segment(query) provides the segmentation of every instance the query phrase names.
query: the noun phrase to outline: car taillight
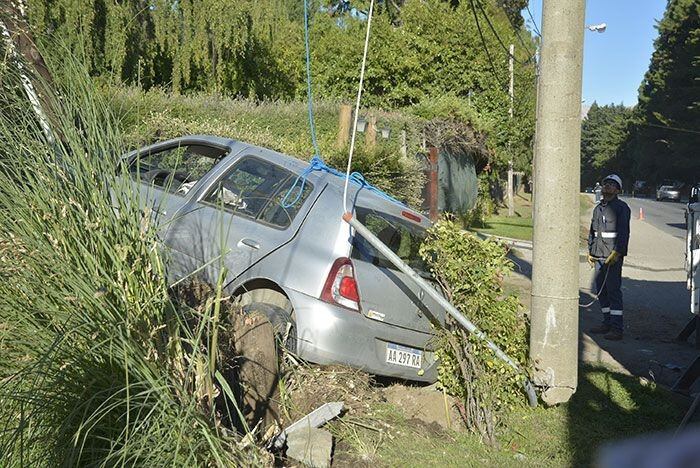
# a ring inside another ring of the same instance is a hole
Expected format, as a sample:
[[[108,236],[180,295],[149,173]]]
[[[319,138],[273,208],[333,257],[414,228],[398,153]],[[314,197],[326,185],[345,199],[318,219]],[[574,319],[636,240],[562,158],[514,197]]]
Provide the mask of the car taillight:
[[[334,262],[327,278],[320,296],[321,300],[348,308],[356,311],[360,311],[358,286],[354,276],[354,271],[352,263],[349,258],[341,257]]]

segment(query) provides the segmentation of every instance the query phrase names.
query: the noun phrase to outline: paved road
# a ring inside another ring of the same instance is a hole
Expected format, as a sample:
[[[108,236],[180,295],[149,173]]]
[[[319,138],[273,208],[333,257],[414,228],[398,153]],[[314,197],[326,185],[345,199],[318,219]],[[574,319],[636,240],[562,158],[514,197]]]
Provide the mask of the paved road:
[[[658,202],[653,199],[646,199],[638,198],[624,197],[622,198],[630,207],[633,218],[638,219],[640,210],[642,207],[645,219],[648,223],[668,234],[681,239],[685,239],[685,233],[686,227],[684,223],[684,211],[687,204],[667,201]]]

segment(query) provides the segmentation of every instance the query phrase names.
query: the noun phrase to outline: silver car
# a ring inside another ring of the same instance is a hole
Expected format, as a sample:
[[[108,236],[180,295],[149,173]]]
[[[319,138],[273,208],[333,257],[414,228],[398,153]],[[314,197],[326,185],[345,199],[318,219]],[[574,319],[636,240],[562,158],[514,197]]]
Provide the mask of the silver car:
[[[166,252],[169,280],[176,280],[193,275],[215,285],[223,272],[225,291],[240,299],[243,305],[257,304],[272,320],[289,322],[296,338],[290,345],[301,358],[319,364],[342,363],[376,374],[430,382],[436,380],[436,362],[430,343],[434,324],[444,323],[445,311],[362,238],[354,235],[349,225],[343,221],[343,179],[323,171],[308,171],[309,164],[296,158],[233,140],[209,136],[190,136],[152,145],[126,155],[130,173],[144,206],[153,211]],[[356,217],[415,270],[429,278],[429,274],[417,251],[430,223],[424,216],[373,191],[350,184],[349,203]]]
[[[668,185],[664,185],[659,187],[656,194],[656,200],[659,201],[666,200],[670,200],[680,202],[680,190],[676,187]]]

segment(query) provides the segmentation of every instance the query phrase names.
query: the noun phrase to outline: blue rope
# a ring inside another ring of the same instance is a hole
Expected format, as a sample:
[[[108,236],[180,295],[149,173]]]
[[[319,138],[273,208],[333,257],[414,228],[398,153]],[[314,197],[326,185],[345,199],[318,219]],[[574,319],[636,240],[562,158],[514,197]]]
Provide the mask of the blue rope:
[[[282,207],[287,209],[295,205],[299,200],[303,193],[308,175],[315,171],[321,171],[345,179],[346,174],[331,167],[325,164],[321,158],[314,156],[309,163],[309,165],[296,179],[285,195],[281,202]],[[362,189],[362,187],[390,201],[398,204],[402,206],[407,206],[380,189],[370,184],[363,176],[360,172],[352,172],[348,180]],[[293,190],[298,186],[301,181],[301,185],[295,198],[290,203],[288,200]]]
[[[309,123],[313,146],[315,152],[314,157],[320,157],[320,153],[316,137],[315,125],[313,113],[313,103],[311,79],[309,34],[308,17],[308,0],[304,0],[304,13],[305,35],[306,66],[307,84],[307,98]]]
[[[304,0],[304,14],[305,36],[306,60],[307,88],[308,114],[312,141],[315,153],[310,161],[308,166],[296,179],[285,195],[281,202],[282,207],[287,209],[295,205],[299,200],[303,194],[308,175],[315,171],[322,171],[344,179],[346,174],[330,167],[324,163],[321,158],[316,137],[313,109],[310,62],[309,30],[308,21],[308,0]],[[361,187],[369,190],[388,200],[403,206],[406,205],[367,182],[361,173],[357,172],[352,172],[347,180]],[[299,182],[301,182],[298,192],[293,201],[289,202],[288,200],[293,190],[298,186]]]

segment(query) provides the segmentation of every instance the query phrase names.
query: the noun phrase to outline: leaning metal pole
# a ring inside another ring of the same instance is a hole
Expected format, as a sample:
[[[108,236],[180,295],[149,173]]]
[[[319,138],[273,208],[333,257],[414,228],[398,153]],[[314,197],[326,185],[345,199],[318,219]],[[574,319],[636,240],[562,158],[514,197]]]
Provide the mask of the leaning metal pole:
[[[524,386],[530,406],[537,407],[537,398],[534,389],[525,372],[507,355],[494,343],[488,339],[485,333],[480,330],[462,314],[433,287],[427,282],[374,235],[349,212],[343,215],[343,220],[352,226],[358,234],[364,238],[402,272],[409,276],[423,291],[429,295],[441,306],[464,328],[474,336],[484,341],[489,348],[495,353],[497,357],[505,362],[517,372],[524,376]]]
[[[544,0],[543,7],[541,57],[537,108],[536,139],[534,161],[534,182],[537,192],[535,203],[530,351],[535,370],[534,383],[542,389],[541,396],[544,402],[551,405],[568,401],[577,388],[579,271],[578,245],[580,216],[579,200],[582,64],[585,0]]]

